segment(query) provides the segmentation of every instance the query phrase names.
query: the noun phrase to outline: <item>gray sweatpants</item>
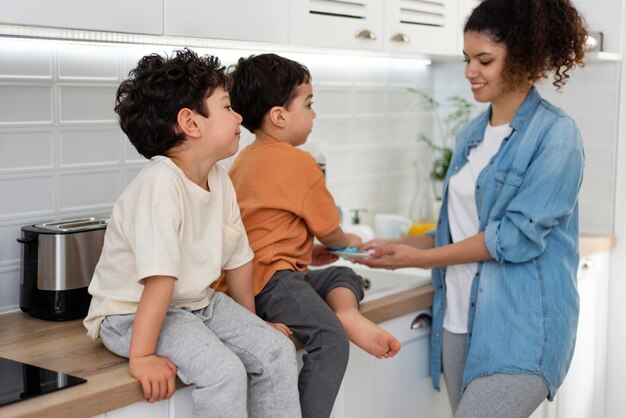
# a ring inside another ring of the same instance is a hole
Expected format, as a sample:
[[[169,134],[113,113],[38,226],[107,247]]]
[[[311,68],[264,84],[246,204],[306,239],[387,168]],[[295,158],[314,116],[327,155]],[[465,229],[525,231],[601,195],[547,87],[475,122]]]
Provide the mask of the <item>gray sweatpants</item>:
[[[335,314],[324,300],[331,290],[338,287],[348,288],[354,293],[357,301],[363,299],[363,279],[347,267],[330,267],[330,268],[311,270],[307,274],[286,270],[277,271],[255,299],[257,314],[266,321],[284,323],[293,331],[295,337],[303,343],[306,353],[303,357],[303,366],[300,372],[298,384],[303,418],[329,418],[347,366],[349,353],[349,341],[342,325]]]
[[[467,334],[457,334],[451,333],[444,329],[443,337],[442,352],[443,373],[451,407],[455,418],[528,418],[547,397],[549,391],[542,379],[538,375],[530,374],[507,374],[501,373],[477,378],[471,381],[463,393],[461,393],[463,373],[465,367]]]
[[[217,291],[208,306],[199,310],[169,309],[161,329],[157,344],[157,355],[167,358],[177,366],[177,374],[182,382],[197,386],[193,391],[194,417],[239,418],[247,417],[248,377],[249,381],[249,404],[251,416],[262,418],[292,418],[301,416],[297,388],[297,363],[293,343],[286,337],[224,294]],[[115,354],[128,357],[134,314],[107,316],[100,326],[100,337],[104,345]]]

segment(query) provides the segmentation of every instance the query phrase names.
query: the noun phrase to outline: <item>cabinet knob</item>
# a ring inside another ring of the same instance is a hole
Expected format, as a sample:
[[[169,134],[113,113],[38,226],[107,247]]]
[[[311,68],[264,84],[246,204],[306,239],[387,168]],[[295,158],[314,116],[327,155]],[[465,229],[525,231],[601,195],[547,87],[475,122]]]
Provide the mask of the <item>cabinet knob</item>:
[[[410,39],[406,34],[402,33],[397,33],[391,37],[391,41],[403,43],[409,43],[410,41]]]
[[[587,271],[593,269],[595,266],[593,260],[589,258],[585,258],[582,263],[582,267],[581,265],[582,270]]]
[[[426,313],[420,313],[412,322],[410,328],[413,329],[421,329],[430,328],[432,319],[431,320],[431,315],[430,315]]]
[[[356,38],[363,39],[376,40],[377,38],[375,34],[375,33],[370,30],[366,29],[361,29],[363,30],[358,31],[355,35]]]

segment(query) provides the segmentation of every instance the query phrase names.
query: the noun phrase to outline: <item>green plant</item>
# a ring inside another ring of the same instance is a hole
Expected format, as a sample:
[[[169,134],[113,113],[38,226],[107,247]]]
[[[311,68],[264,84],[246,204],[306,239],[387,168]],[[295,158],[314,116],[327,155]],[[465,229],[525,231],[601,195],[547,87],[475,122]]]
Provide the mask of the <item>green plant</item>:
[[[443,117],[440,113],[441,103],[429,94],[421,90],[413,88],[408,88],[408,91],[416,95],[418,99],[418,103],[424,109],[433,113],[435,122],[435,125],[441,139],[441,144],[435,143],[432,138],[421,132],[417,134],[417,139],[430,147],[434,154],[434,158],[432,168],[430,174],[432,179],[437,180],[443,180],[448,170],[453,152],[452,148],[449,144],[454,138],[462,126],[469,121],[475,106],[459,95],[448,96],[445,100],[450,106],[451,111]]]

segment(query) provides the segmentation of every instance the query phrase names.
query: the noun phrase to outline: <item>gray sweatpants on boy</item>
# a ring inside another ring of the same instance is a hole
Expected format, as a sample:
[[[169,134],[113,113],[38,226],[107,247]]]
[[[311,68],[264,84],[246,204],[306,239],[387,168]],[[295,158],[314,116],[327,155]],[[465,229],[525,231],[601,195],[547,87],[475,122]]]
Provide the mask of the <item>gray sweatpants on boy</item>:
[[[285,323],[293,332],[295,337],[303,343],[306,353],[303,357],[303,366],[300,372],[298,384],[303,418],[325,418],[329,417],[346,369],[349,355],[349,341],[342,325],[335,314],[324,300],[331,290],[338,287],[348,288],[354,293],[357,302],[363,298],[363,279],[347,267],[330,267],[330,268],[311,270],[306,274],[289,270],[277,271],[255,299],[257,315],[270,322]]]
[[[169,309],[161,329],[157,344],[157,355],[167,358],[177,366],[177,374],[182,382],[197,386],[193,391],[194,417],[247,418],[247,398],[249,377],[249,404],[251,416],[262,418],[287,418],[300,417],[297,384],[297,365],[294,346],[288,338],[221,292],[216,292],[207,307],[199,310]],[[100,325],[100,337],[104,345],[115,354],[128,358],[134,314],[107,316]]]

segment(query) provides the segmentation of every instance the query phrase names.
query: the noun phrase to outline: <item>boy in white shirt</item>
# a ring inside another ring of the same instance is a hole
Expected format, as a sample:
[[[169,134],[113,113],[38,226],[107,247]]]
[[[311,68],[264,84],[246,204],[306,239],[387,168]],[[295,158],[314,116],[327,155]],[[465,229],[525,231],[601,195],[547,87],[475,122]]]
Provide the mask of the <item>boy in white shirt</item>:
[[[141,382],[144,394],[149,402],[167,399],[174,393],[176,375],[185,383],[194,385],[194,417],[247,417],[247,403],[252,417],[300,417],[297,383],[297,366],[294,346],[286,337],[256,316],[252,287],[252,254],[241,220],[232,183],[217,162],[234,154],[238,150],[241,116],[231,109],[224,70],[216,56],[199,56],[187,49],[177,51],[173,57],[145,56],[118,89],[115,111],[120,116],[120,125],[139,153],[151,160],[128,186],[114,206],[105,237],[104,248],[89,288],[93,298],[84,323],[91,338],[99,338],[111,352],[129,358],[129,372]],[[222,293],[214,293],[208,286],[220,276],[224,269],[232,299]],[[250,381],[250,398],[248,402],[248,377]]]

